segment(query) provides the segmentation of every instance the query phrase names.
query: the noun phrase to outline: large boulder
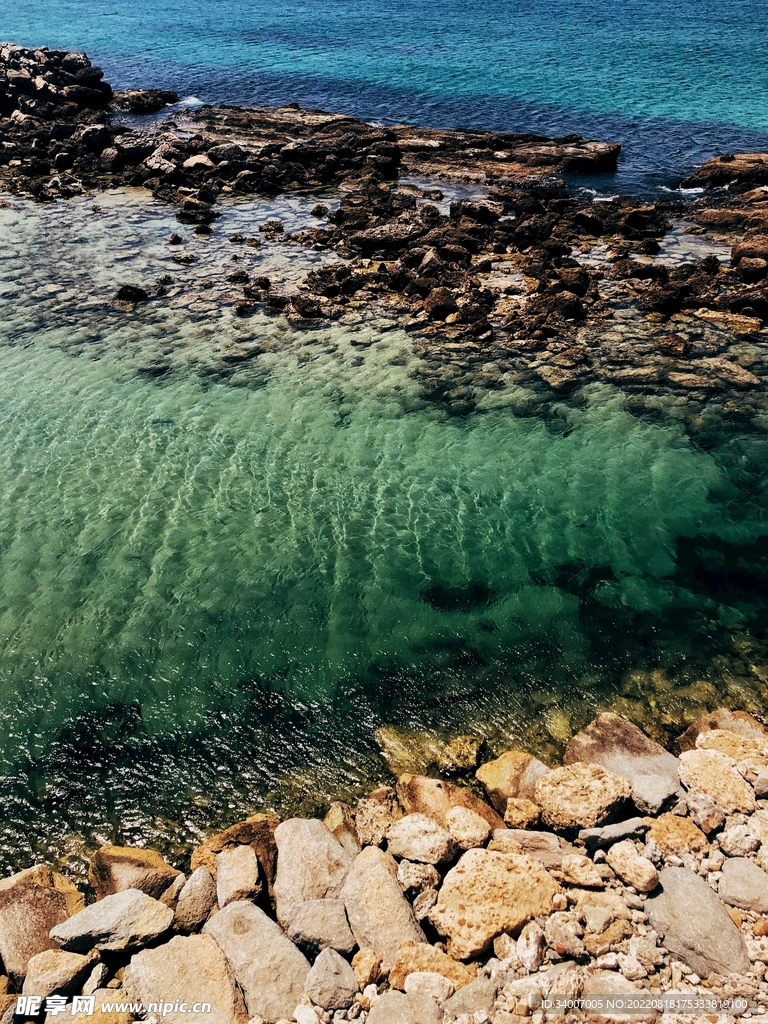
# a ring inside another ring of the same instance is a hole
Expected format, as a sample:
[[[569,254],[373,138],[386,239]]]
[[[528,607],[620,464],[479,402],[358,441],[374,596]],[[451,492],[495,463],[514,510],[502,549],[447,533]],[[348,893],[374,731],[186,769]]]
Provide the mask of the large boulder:
[[[175,911],[174,926],[178,932],[193,932],[199,930],[207,920],[217,900],[217,884],[208,868],[203,865],[194,870],[183,886],[179,895]]]
[[[277,848],[274,836],[279,820],[274,814],[257,814],[231,826],[222,832],[211,837],[193,851],[190,865],[193,872],[200,866],[206,866],[215,879],[217,875],[216,855],[225,850],[240,845],[249,845],[253,848],[266,881],[268,894],[272,899],[277,859]]]
[[[286,928],[290,922],[292,909],[295,904],[309,900],[338,897],[353,859],[320,820],[294,818],[281,823],[275,831],[275,839],[278,849],[277,872],[274,885],[275,902],[278,921]]]
[[[656,819],[648,819],[648,838],[656,842],[665,857],[671,856],[680,856],[685,853],[705,853],[709,848],[709,843],[705,835],[690,818],[679,816],[667,811]]]
[[[293,943],[310,955],[315,955],[328,947],[342,953],[351,954],[355,948],[356,942],[349,926],[343,899],[317,899],[294,904],[287,933]]]
[[[631,786],[628,780],[596,764],[577,762],[553,770],[538,779],[535,786],[535,801],[542,809],[542,818],[545,824],[554,829],[569,830],[595,827],[609,822],[626,804],[631,795]]]
[[[174,913],[172,909],[140,891],[130,889],[105,897],[100,901],[89,906],[51,929],[50,937],[64,949],[75,952],[86,952],[95,948],[102,951],[125,952],[140,948],[151,943],[165,933],[172,924]]]
[[[680,779],[687,790],[694,794],[702,793],[710,797],[725,814],[742,813],[750,813],[757,808],[753,789],[742,777],[736,769],[734,759],[717,750],[707,749],[695,749],[682,753],[680,759]]]
[[[580,762],[597,764],[630,782],[632,786],[632,797],[638,809],[646,813],[657,813],[665,803],[681,795],[678,773],[679,763],[677,758],[651,739],[635,725],[614,713],[603,713],[568,741],[564,759],[566,764]]]
[[[407,774],[402,774],[398,780],[397,793],[400,803],[407,814],[419,813],[431,818],[447,829],[447,815],[453,807],[464,807],[475,812],[487,822],[491,829],[503,829],[505,825],[501,817],[489,806],[467,789],[442,780]]]
[[[761,741],[768,739],[768,731],[750,714],[739,711],[735,712],[721,708],[698,719],[679,737],[676,746],[680,753],[695,749],[698,735],[711,730],[726,730],[743,738]]]
[[[137,889],[158,900],[181,873],[172,867],[155,851],[141,849],[106,845],[97,850],[90,860],[88,879],[96,894],[96,899],[101,901],[105,896],[129,889]]]
[[[231,969],[223,952],[213,939],[204,935],[177,936],[158,948],[144,950],[133,956],[125,971],[124,984],[125,997],[130,1001],[143,1003],[144,1007],[161,999],[164,1004],[180,1004],[178,1009],[164,1010],[162,1019],[170,1024],[205,1022],[219,1024],[246,1024],[247,1015]],[[192,1007],[195,1003],[210,1003],[210,1012],[193,1012]]]
[[[684,868],[665,868],[660,873],[661,893],[646,900],[646,910],[652,927],[659,933],[670,952],[692,968],[702,978],[713,972],[718,974],[745,973],[751,968],[743,935],[731,919],[722,902],[703,878]]]
[[[463,854],[458,863],[446,876],[439,892],[438,902],[430,914],[430,919],[440,934],[448,937],[448,953],[458,959],[477,956],[486,951],[496,936],[504,932],[513,933],[534,917],[550,914],[553,896],[561,891],[560,886],[548,873],[541,863],[525,855],[505,854],[473,848]]]
[[[508,799],[522,798],[532,800],[537,779],[549,771],[548,767],[526,751],[507,751],[496,759],[482,765],[476,772],[476,778],[482,783],[493,805],[500,814],[505,814]]]
[[[364,849],[355,860],[343,885],[341,897],[344,901],[351,929],[360,947],[373,950],[388,968],[402,944],[409,941],[418,942],[426,941],[411,906],[404,897],[397,879],[397,866],[393,857],[372,846]]]
[[[389,827],[387,834],[388,851],[396,857],[418,862],[435,865],[451,859],[456,849],[456,845],[450,832],[431,818],[417,813],[407,815]]]
[[[258,862],[255,852],[251,846],[241,845],[223,851],[217,855],[217,901],[221,908],[234,901],[254,899],[261,891]]]
[[[249,1017],[261,1015],[269,1022],[275,1022],[283,1018],[291,1018],[296,1007],[301,1002],[310,968],[309,962],[285,935],[277,924],[255,905],[247,902],[235,902],[216,913],[204,927],[203,934],[212,937],[222,950],[243,993]]]
[[[734,857],[725,859],[722,868],[722,875],[719,882],[719,895],[725,903],[738,908],[763,914],[768,912],[768,875],[758,865],[744,857]]]
[[[471,983],[478,975],[475,967],[461,963],[430,944],[409,942],[404,944],[397,953],[391,966],[389,974],[389,983],[392,988],[405,989],[406,980],[411,974],[428,972],[441,975],[450,981],[457,990]]]
[[[625,884],[632,886],[640,892],[649,892],[656,888],[659,878],[657,870],[651,861],[638,853],[636,846],[632,840],[626,839],[611,846],[608,851],[606,859],[608,864]]]
[[[697,749],[708,749],[717,750],[729,757],[737,764],[739,773],[752,784],[760,774],[768,768],[768,736],[760,740],[746,737],[742,737],[728,730],[710,730],[702,733],[697,737],[696,744]]]
[[[389,826],[404,815],[398,800],[396,792],[392,787],[380,787],[358,802],[355,817],[355,827],[361,846],[373,845],[377,846],[382,844]]]
[[[84,907],[84,897],[68,879],[44,866],[37,866],[0,880],[0,957],[7,973],[17,982],[25,976],[30,958],[45,950],[55,948],[56,943],[50,937],[50,930]]]
[[[328,948],[319,954],[310,971],[305,984],[305,992],[314,1004],[325,1010],[345,1009],[350,1006],[359,990],[357,979],[351,965],[332,949]]]
[[[22,990],[23,994],[39,995],[42,999],[54,994],[68,995],[79,991],[100,958],[95,950],[88,955],[67,952],[59,949],[48,949],[36,955],[30,959]]]

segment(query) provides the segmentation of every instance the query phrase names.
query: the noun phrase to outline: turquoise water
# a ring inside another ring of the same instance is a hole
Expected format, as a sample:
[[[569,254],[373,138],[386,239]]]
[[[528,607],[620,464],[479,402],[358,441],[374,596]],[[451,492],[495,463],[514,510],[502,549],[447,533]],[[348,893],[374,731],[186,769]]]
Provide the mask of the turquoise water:
[[[768,85],[767,0],[684,0],[673,7],[658,0],[609,1],[598,5],[581,0],[545,0],[448,3],[443,0],[336,0],[332,3],[273,4],[257,0],[192,0],[184,4],[138,1],[130,5],[72,0],[42,6],[37,0],[18,0],[0,13],[0,37],[26,43],[85,48],[117,86],[163,85],[207,101],[266,103],[294,101],[391,121],[410,119],[429,125],[465,125],[556,134],[575,131],[601,138],[618,138],[626,148],[618,184],[645,188],[678,179],[696,163],[720,150],[767,145],[768,111],[764,99]]]
[[[168,209],[144,195],[119,194],[40,208],[14,199],[0,213],[0,743],[2,762],[0,856],[13,865],[48,855],[80,866],[82,853],[104,840],[155,842],[177,856],[206,829],[263,806],[310,809],[388,777],[373,736],[382,723],[427,730],[440,736],[475,729],[495,749],[516,741],[554,757],[564,738],[601,707],[615,707],[656,730],[676,727],[719,700],[754,708],[768,680],[765,508],[765,401],[752,395],[736,428],[728,428],[721,411],[659,394],[643,408],[616,387],[592,383],[565,402],[483,365],[473,387],[476,412],[461,417],[426,397],[426,369],[407,336],[383,320],[361,320],[308,331],[291,328],[282,317],[235,318],[224,274],[233,266],[229,232],[250,230],[274,213],[299,224],[311,199],[228,205],[214,237],[185,243],[198,260],[189,268],[172,263],[166,240],[175,223]],[[120,282],[150,282],[165,272],[173,278],[167,297],[130,311],[110,301]],[[283,249],[278,243],[239,252],[239,266],[289,273]]]

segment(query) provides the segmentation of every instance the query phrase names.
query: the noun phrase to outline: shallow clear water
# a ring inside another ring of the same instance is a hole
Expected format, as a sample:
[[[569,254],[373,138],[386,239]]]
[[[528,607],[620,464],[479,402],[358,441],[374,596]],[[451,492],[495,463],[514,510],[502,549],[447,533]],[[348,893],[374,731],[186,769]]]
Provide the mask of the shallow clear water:
[[[117,87],[166,86],[207,101],[262,103],[298,102],[387,121],[410,119],[431,126],[468,126],[559,134],[576,131],[598,138],[617,138],[625,148],[616,187],[646,189],[677,180],[697,163],[721,150],[768,147],[768,109],[763,99],[768,85],[768,0],[684,0],[673,7],[661,0],[610,1],[599,5],[580,0],[501,0],[456,4],[438,0],[336,0],[332,3],[273,4],[260,0],[191,0],[182,6],[165,0],[128,4],[68,0],[42,5],[36,0],[15,0],[0,12],[0,37],[24,43],[87,49]]]
[[[156,843],[177,857],[203,830],[259,807],[312,808],[388,776],[372,735],[381,723],[424,729],[443,735],[476,729],[493,748],[515,740],[553,757],[565,737],[600,708],[614,707],[662,734],[718,702],[759,707],[768,681],[765,411],[729,429],[717,411],[659,394],[645,411],[614,386],[591,384],[566,403],[484,366],[473,415],[454,416],[423,389],[426,369],[406,335],[379,319],[299,331],[279,317],[236,318],[226,274],[236,267],[289,277],[286,249],[277,241],[255,249],[225,241],[277,214],[289,224],[302,224],[310,200],[230,203],[210,240],[190,236],[183,247],[198,257],[189,268],[174,264],[166,238],[177,226],[169,209],[142,194],[124,193],[41,208],[13,199],[0,212],[0,639],[0,858],[16,865],[44,855],[71,859],[105,839]],[[172,278],[167,296],[131,310],[111,301],[120,283],[149,284],[164,273]],[[294,276],[319,256],[302,252]]]

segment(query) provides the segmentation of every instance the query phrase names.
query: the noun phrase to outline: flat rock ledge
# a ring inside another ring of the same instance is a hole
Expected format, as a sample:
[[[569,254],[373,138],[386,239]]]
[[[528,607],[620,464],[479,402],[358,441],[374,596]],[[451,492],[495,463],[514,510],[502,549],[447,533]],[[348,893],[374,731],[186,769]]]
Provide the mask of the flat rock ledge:
[[[152,850],[104,845],[92,854],[87,891],[42,864],[0,881],[0,1018],[11,1024],[19,997],[53,998],[82,1024],[75,999],[94,996],[97,1022],[120,1024],[142,1019],[237,1024],[517,1024],[565,1020],[557,1001],[589,999],[568,1012],[568,1020],[625,1019],[594,1000],[641,999],[629,1020],[687,1021],[659,1001],[674,993],[723,1010],[716,1019],[727,1022],[768,1011],[768,803],[764,779],[768,768],[768,731],[754,717],[721,709],[695,722],[677,742],[678,755],[665,750],[625,718],[603,713],[567,743],[564,765],[550,767],[524,751],[503,751],[481,764],[478,738],[456,737],[448,746],[451,772],[462,750],[464,775],[476,769],[473,786],[403,772],[396,788],[381,786],[353,805],[333,803],[324,821],[257,814],[206,840],[185,863],[169,864]],[[533,807],[529,827],[517,827],[521,801]],[[393,750],[395,731],[385,739]]]
[[[768,201],[765,154],[721,155],[689,179],[703,194],[687,199],[672,195],[650,202],[624,196],[594,201],[580,189],[570,191],[564,176],[615,171],[620,144],[571,135],[555,139],[529,134],[371,125],[346,115],[302,108],[178,107],[175,94],[151,88],[115,93],[84,53],[1,43],[0,48],[0,191],[48,203],[117,188],[142,188],[173,209],[180,228],[169,237],[169,257],[179,268],[192,266],[197,253],[183,248],[192,234],[196,250],[214,233],[223,211],[235,199],[268,200],[282,193],[317,196],[310,218],[292,232],[276,217],[255,225],[252,234],[229,236],[232,245],[281,247],[281,258],[303,260],[312,249],[318,266],[286,290],[267,274],[252,277],[243,269],[227,275],[222,301],[237,317],[278,316],[307,331],[330,322],[355,323],[373,315],[394,321],[411,335],[414,352],[436,366],[425,371],[425,394],[458,415],[476,408],[485,384],[474,394],[454,371],[469,364],[479,382],[490,364],[524,384],[562,395],[593,381],[609,382],[640,397],[659,389],[720,406],[728,417],[761,407],[768,371],[765,349],[750,348],[768,323]],[[126,281],[109,299],[126,313],[138,304],[166,304],[176,288],[194,289],[192,269],[181,283]],[[638,804],[652,813],[671,783],[662,758],[635,786]],[[707,236],[682,262],[668,252],[668,236],[682,231]],[[226,376],[260,352],[257,345],[224,352],[216,372]],[[521,824],[531,809],[523,803],[514,809]],[[444,202],[459,182],[463,198]],[[164,362],[141,372],[163,374]]]

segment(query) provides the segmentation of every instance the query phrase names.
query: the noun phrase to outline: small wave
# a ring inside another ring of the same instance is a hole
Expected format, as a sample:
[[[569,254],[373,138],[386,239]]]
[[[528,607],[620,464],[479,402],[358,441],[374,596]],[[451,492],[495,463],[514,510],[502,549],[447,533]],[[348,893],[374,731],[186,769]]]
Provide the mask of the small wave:
[[[194,96],[189,96],[181,99],[176,105],[176,106],[184,108],[190,108],[199,107],[204,105],[204,101]]]
[[[705,191],[704,187],[684,188],[680,187],[676,188],[672,188],[665,186],[660,186],[660,190],[669,193],[684,195],[696,195],[704,193]]]

